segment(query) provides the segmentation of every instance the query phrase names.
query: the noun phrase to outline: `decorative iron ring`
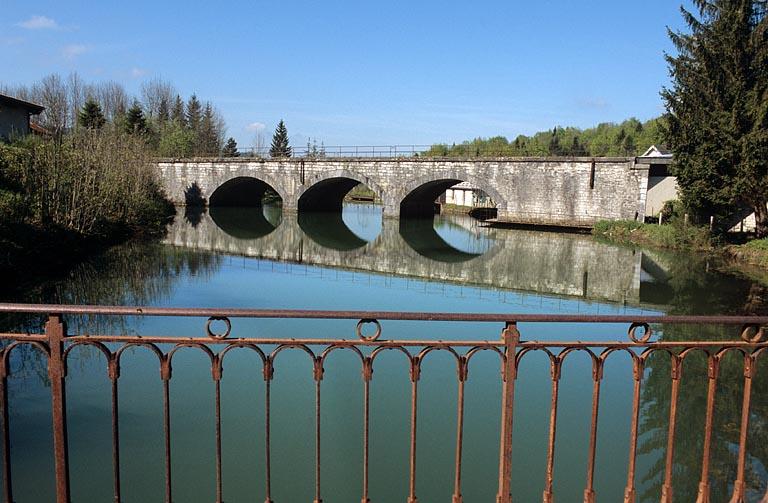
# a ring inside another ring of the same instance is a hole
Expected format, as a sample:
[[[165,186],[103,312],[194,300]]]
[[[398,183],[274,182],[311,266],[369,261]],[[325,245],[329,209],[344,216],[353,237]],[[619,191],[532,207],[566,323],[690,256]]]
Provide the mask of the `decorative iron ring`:
[[[231,330],[231,324],[230,320],[226,317],[222,316],[211,316],[208,320],[206,324],[206,331],[208,336],[214,339],[223,339],[227,338],[230,334]],[[221,333],[216,333],[211,330],[211,323],[215,321],[223,321],[226,326],[225,332]]]
[[[765,327],[761,326],[757,324],[745,324],[742,329],[741,333],[741,337],[743,341],[750,343],[758,343],[762,341],[765,335]],[[754,335],[750,336],[750,334],[754,329]]]
[[[371,342],[377,340],[381,334],[381,326],[379,322],[375,319],[362,319],[357,323],[356,330],[357,336],[364,341]],[[362,330],[362,326],[368,323],[374,323],[376,326],[376,330],[374,334],[370,336],[363,335]]]
[[[648,323],[640,322],[633,322],[628,331],[628,335],[631,340],[636,343],[645,343],[649,341],[652,335],[652,330]],[[638,328],[643,328],[644,332],[642,337],[637,337],[636,332]]]

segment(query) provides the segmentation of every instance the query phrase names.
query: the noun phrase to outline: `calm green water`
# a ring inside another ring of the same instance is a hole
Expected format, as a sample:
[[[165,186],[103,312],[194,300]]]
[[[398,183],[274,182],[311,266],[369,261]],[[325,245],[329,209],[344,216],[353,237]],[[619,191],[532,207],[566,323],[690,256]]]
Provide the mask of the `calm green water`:
[[[15,301],[173,306],[535,313],[690,314],[765,312],[766,288],[757,283],[721,272],[701,258],[667,255],[600,244],[588,236],[484,228],[468,218],[441,215],[433,221],[383,221],[378,206],[352,205],[340,215],[282,216],[278,209],[213,208],[209,213],[178,214],[163,244],[132,244],[115,248]],[[162,382],[156,357],[139,348],[125,354],[119,383],[123,501],[131,502],[163,501]],[[203,354],[186,348],[174,358],[171,391],[174,502],[215,501],[213,387],[208,360]],[[314,390],[311,361],[300,350],[280,354],[272,388],[272,498],[278,502],[312,501],[314,485]],[[111,502],[110,388],[102,355],[82,347],[71,352],[67,384],[73,502]],[[249,352],[237,351],[228,354],[222,384],[224,499],[227,503],[264,500],[264,387],[259,360]],[[14,496],[17,503],[53,501],[49,395],[44,360],[27,347],[13,353],[9,389]],[[329,358],[322,386],[322,482],[324,502],[359,502],[362,484],[362,384],[359,359],[340,351]],[[371,388],[371,501],[404,502],[407,496],[410,383],[404,358],[392,352],[377,360]],[[421,502],[451,501],[457,389],[454,360],[437,351],[424,360],[419,392],[417,494]],[[490,354],[481,354],[472,361],[466,391],[463,491],[465,502],[495,501],[500,407],[499,361]],[[540,501],[544,482],[550,387],[548,360],[532,353],[523,360],[516,388],[513,476],[515,502]],[[564,365],[559,407],[555,494],[558,502],[581,501],[585,482],[591,391],[590,363],[584,355],[576,355]],[[632,379],[628,356],[609,358],[602,387],[595,486],[598,502],[621,502],[626,478]],[[660,358],[650,360],[645,377],[637,481],[641,501],[659,500],[669,396],[669,364]],[[705,361],[702,357],[685,363],[676,458],[676,501],[695,501],[703,429]],[[727,357],[719,383],[711,501],[726,501],[734,475],[742,383],[739,360]],[[69,318],[70,332],[198,336],[203,334],[204,319]],[[750,438],[750,501],[757,501],[765,491],[768,456],[768,366],[763,360],[754,386]],[[269,320],[233,320],[233,336],[355,338],[353,321]],[[495,339],[503,327],[499,324],[383,322],[383,339]],[[524,340],[616,340],[626,338],[626,326],[520,325]],[[736,337],[717,328],[665,327],[660,336],[667,340]],[[4,319],[4,325],[35,327],[37,320]]]

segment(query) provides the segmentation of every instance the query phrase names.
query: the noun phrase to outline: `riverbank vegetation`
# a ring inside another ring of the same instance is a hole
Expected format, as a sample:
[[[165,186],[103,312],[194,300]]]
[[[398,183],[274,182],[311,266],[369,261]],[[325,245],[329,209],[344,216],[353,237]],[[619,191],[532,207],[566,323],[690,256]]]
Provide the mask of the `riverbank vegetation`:
[[[634,156],[642,154],[652,145],[661,143],[663,119],[657,118],[643,122],[632,118],[620,123],[604,123],[592,128],[582,129],[574,127],[555,127],[551,130],[539,132],[531,136],[520,135],[511,141],[503,136],[488,138],[478,138],[458,144],[437,144],[419,155],[429,157],[491,157],[514,156]]]
[[[185,100],[168,81],[154,80],[144,83],[139,96],[130,96],[122,85],[116,82],[86,83],[75,73],[67,78],[52,74],[29,86],[1,86],[0,92],[43,105],[46,111],[32,119],[45,129],[42,135],[19,138],[10,145],[0,145],[0,271],[12,284],[64,270],[87,255],[128,238],[154,236],[163,232],[173,209],[163,194],[152,166],[157,157],[184,157],[208,155],[237,155],[235,140],[224,141],[225,123],[211,102],[203,102],[194,94]]]
[[[130,237],[156,235],[162,232],[173,209],[161,190],[151,165],[151,152],[143,136],[125,133],[112,124],[98,129],[81,128],[50,138],[29,137],[10,145],[0,145],[0,273],[12,283],[59,270],[88,254]]]
[[[668,224],[661,225],[650,223],[643,223],[632,220],[620,220],[616,221],[598,221],[593,228],[593,235],[616,243],[637,245],[685,251],[710,251],[718,244],[707,228],[693,225],[688,225],[678,220]]]
[[[746,240],[743,234],[728,235],[710,231],[709,227],[687,224],[681,219],[673,219],[670,223],[662,225],[654,223],[643,223],[631,220],[607,221],[599,221],[594,225],[593,234],[599,239],[618,244],[667,249],[688,252],[702,252],[719,256],[738,269],[742,266],[749,265],[762,269],[768,269],[768,238]]]

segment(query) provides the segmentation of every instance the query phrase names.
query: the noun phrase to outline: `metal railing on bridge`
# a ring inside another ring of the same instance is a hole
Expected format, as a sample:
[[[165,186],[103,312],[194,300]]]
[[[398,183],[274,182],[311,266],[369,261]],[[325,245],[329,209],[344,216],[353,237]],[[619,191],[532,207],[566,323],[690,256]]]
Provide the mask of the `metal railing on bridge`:
[[[313,145],[309,146],[292,147],[292,158],[309,159],[340,158],[408,158],[417,157],[430,149],[431,145],[362,145],[322,146]],[[241,148],[237,150],[240,157],[271,158],[269,147],[264,147],[254,148]]]
[[[30,345],[47,357],[53,420],[53,449],[57,502],[70,502],[67,415],[65,400],[67,358],[76,346],[91,346],[106,357],[107,376],[111,382],[114,501],[121,502],[118,398],[121,358],[128,347],[144,347],[157,357],[163,388],[165,467],[165,501],[172,502],[171,465],[171,414],[169,386],[173,359],[179,348],[193,348],[202,352],[210,361],[216,396],[211,406],[215,419],[216,502],[223,503],[221,426],[221,378],[226,354],[241,347],[257,354],[265,384],[264,406],[265,438],[265,502],[272,502],[271,454],[275,447],[270,441],[271,409],[270,385],[279,355],[290,350],[306,353],[312,362],[315,397],[314,502],[321,502],[321,391],[326,360],[333,351],[350,351],[359,359],[363,386],[362,471],[361,502],[369,502],[370,417],[371,389],[374,365],[379,355],[389,350],[402,354],[408,363],[410,384],[410,427],[408,503],[417,503],[416,471],[418,394],[422,363],[434,352],[450,353],[457,367],[457,400],[453,490],[453,503],[461,503],[464,423],[464,390],[471,362],[478,353],[487,351],[499,357],[501,388],[501,403],[497,503],[510,503],[511,497],[514,396],[520,363],[530,352],[543,352],[549,359],[551,382],[551,400],[543,502],[553,502],[554,462],[561,367],[570,354],[585,353],[591,362],[592,397],[584,502],[595,501],[594,475],[601,385],[606,362],[615,354],[629,355],[632,367],[633,389],[627,475],[623,501],[636,502],[636,460],[638,452],[638,426],[645,365],[651,356],[658,353],[669,359],[671,392],[661,501],[671,503],[677,415],[683,361],[693,353],[702,353],[708,362],[707,391],[698,503],[709,502],[710,461],[719,364],[726,354],[734,353],[743,358],[743,397],[737,449],[738,461],[730,502],[745,502],[745,473],[752,384],[758,360],[768,352],[765,330],[768,317],[700,316],[600,316],[337,311],[210,309],[0,304],[0,313],[26,313],[46,317],[45,330],[40,333],[1,333],[0,392],[4,503],[13,503],[8,381],[11,372],[10,355],[19,346]],[[154,336],[127,334],[69,334],[65,317],[82,315],[114,317],[199,317],[202,336],[181,333],[176,336]],[[238,318],[313,319],[350,319],[350,338],[318,338],[296,337],[260,338],[234,332],[231,320]],[[384,336],[382,320],[504,323],[504,328],[497,340],[415,340]],[[546,323],[625,324],[618,341],[539,341],[522,339],[519,323],[536,324]],[[732,341],[674,341],[652,340],[655,325],[734,326]]]

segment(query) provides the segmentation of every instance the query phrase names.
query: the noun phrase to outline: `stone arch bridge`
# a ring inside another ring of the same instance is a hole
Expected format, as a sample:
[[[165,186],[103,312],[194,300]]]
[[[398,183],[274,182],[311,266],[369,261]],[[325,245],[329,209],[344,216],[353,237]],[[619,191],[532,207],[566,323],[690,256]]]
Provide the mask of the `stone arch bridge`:
[[[203,204],[214,206],[256,206],[269,188],[282,198],[283,210],[289,212],[340,211],[345,195],[360,182],[376,193],[382,202],[384,217],[398,217],[402,215],[433,215],[436,198],[450,187],[461,182],[468,182],[490,196],[496,208],[498,221],[525,224],[587,227],[602,219],[643,219],[648,181],[648,165],[637,163],[635,158],[516,158],[468,160],[402,158],[392,159],[274,159],[230,158],[222,159],[166,160],[158,162],[160,178],[168,195],[176,205]]]

